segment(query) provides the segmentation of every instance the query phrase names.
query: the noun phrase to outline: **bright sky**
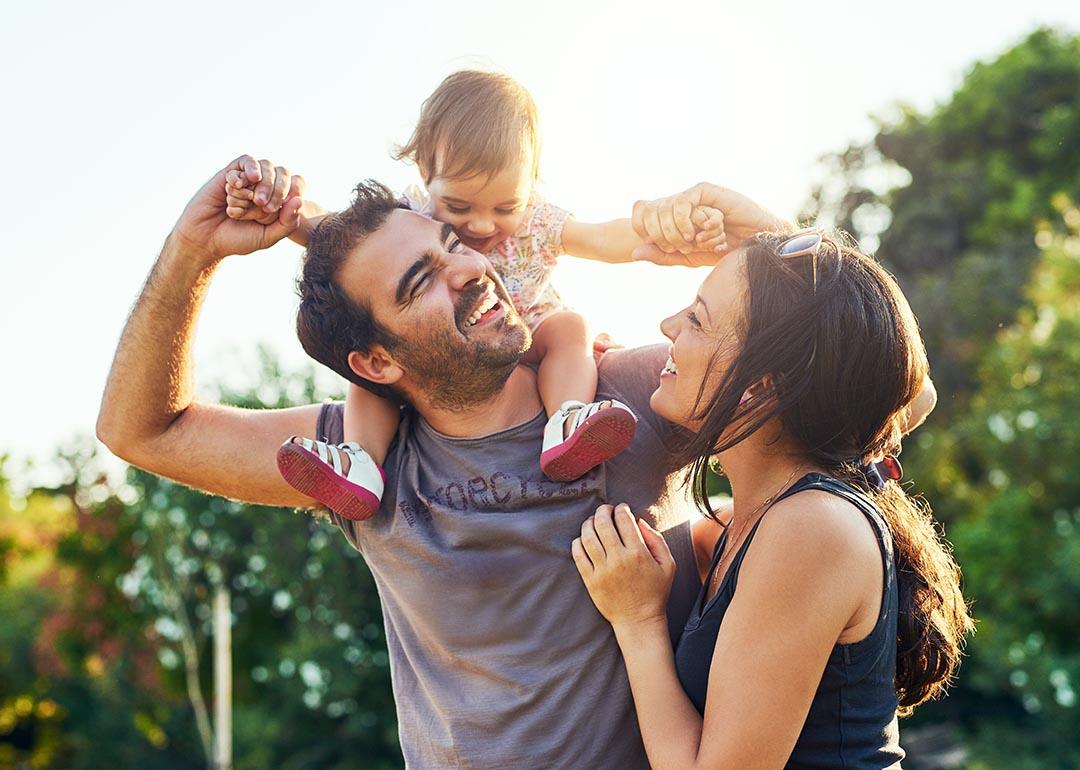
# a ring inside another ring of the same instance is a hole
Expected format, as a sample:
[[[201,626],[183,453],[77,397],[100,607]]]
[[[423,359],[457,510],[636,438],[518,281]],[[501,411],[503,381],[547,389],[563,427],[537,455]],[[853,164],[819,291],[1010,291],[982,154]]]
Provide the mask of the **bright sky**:
[[[778,212],[793,217],[807,197],[819,155],[873,134],[872,114],[886,114],[897,100],[925,109],[949,95],[973,60],[991,58],[1041,23],[1080,29],[1080,5],[1073,0],[1000,3],[915,0],[905,3],[580,2],[411,2],[93,3],[43,1],[9,6],[0,35],[5,120],[0,148],[0,204],[9,228],[2,256],[0,453],[39,458],[92,432],[98,403],[119,330],[162,241],[187,200],[206,178],[242,151],[273,159],[306,176],[311,197],[330,208],[345,206],[353,183],[370,175],[398,188],[417,180],[413,169],[389,159],[388,149],[408,136],[421,102],[447,72],[474,64],[505,70],[532,90],[544,125],[543,193],[587,222],[627,215],[634,200],[672,193],[704,179],[747,192]],[[249,377],[257,342],[268,343],[290,367],[306,361],[292,328],[298,247],[284,243],[264,254],[230,259],[221,269],[203,314],[198,345],[199,380]],[[567,259],[555,278],[565,300],[624,343],[659,340],[658,321],[690,298],[702,274],[684,269],[595,265]]]

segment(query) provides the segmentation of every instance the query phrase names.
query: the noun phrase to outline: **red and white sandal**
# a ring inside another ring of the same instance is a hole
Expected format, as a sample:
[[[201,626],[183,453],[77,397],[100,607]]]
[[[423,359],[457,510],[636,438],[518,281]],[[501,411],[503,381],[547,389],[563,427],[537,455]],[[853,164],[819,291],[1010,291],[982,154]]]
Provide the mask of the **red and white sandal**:
[[[546,476],[555,481],[570,481],[579,478],[592,469],[623,451],[631,442],[635,434],[637,418],[625,404],[615,400],[587,403],[567,400],[549,420],[545,428],[541,456],[541,467]]]
[[[371,518],[379,508],[385,485],[385,472],[358,444],[351,442],[336,445],[293,436],[280,447],[277,453],[277,464],[282,477],[296,490],[318,501],[344,518],[361,521]],[[343,454],[349,461],[348,471],[343,471]]]

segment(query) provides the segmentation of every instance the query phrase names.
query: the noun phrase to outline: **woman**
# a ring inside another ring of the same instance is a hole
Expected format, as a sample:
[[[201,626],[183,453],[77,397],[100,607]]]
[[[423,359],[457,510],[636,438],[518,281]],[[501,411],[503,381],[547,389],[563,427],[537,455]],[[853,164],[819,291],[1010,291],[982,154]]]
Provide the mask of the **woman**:
[[[675,565],[662,537],[624,505],[601,507],[572,545],[572,555],[597,608],[611,623],[623,653],[648,756],[654,768],[898,768],[901,760],[896,717],[943,690],[958,661],[963,638],[971,627],[956,568],[928,513],[909,500],[897,482],[864,469],[898,451],[901,435],[928,368],[915,320],[895,283],[877,263],[819,231],[777,235],[777,221],[745,198],[720,188],[700,184],[685,195],[643,207],[634,217],[661,247],[677,248],[688,196],[724,211],[731,253],[712,271],[688,309],[663,321],[662,330],[672,343],[671,356],[651,401],[654,411],[691,431],[688,453],[697,501],[713,516],[705,496],[706,468],[717,462],[731,482],[734,510],[726,527],[708,519],[716,546],[697,602],[673,654],[663,611]]]

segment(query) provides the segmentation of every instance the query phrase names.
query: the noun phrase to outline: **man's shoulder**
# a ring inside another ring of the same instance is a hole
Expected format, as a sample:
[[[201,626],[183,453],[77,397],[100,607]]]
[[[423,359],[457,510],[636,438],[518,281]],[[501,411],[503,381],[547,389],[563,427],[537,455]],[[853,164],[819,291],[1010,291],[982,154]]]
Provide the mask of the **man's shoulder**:
[[[665,447],[670,447],[677,429],[671,423],[655,414],[650,407],[650,398],[658,386],[660,373],[668,356],[669,346],[664,343],[640,347],[615,349],[604,354],[598,365],[598,380],[597,399],[612,398],[623,402],[635,412],[639,421],[639,433],[642,424],[648,424]]]
[[[659,375],[668,355],[669,346],[665,344],[656,344],[641,347],[612,349],[603,355],[598,364],[598,377],[601,388],[605,386],[618,391],[634,391],[647,390],[650,396],[659,383]]]

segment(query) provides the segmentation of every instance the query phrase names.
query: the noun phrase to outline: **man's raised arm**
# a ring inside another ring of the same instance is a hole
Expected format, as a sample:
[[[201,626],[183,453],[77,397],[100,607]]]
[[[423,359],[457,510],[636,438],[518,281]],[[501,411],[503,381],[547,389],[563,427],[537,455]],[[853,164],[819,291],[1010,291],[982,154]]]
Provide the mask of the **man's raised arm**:
[[[319,409],[318,405],[279,410],[246,410],[195,401],[192,350],[196,321],[216,267],[224,257],[266,249],[296,229],[304,181],[283,168],[243,155],[213,176],[190,201],[163,246],[122,333],[104,393],[97,424],[97,437],[117,456],[148,471],[212,493],[251,502],[288,506],[312,504],[281,479],[275,464],[276,448],[292,434],[313,435]],[[272,202],[281,206],[277,220],[268,223],[232,220],[226,216],[225,175],[231,170],[240,170],[267,190]]]

